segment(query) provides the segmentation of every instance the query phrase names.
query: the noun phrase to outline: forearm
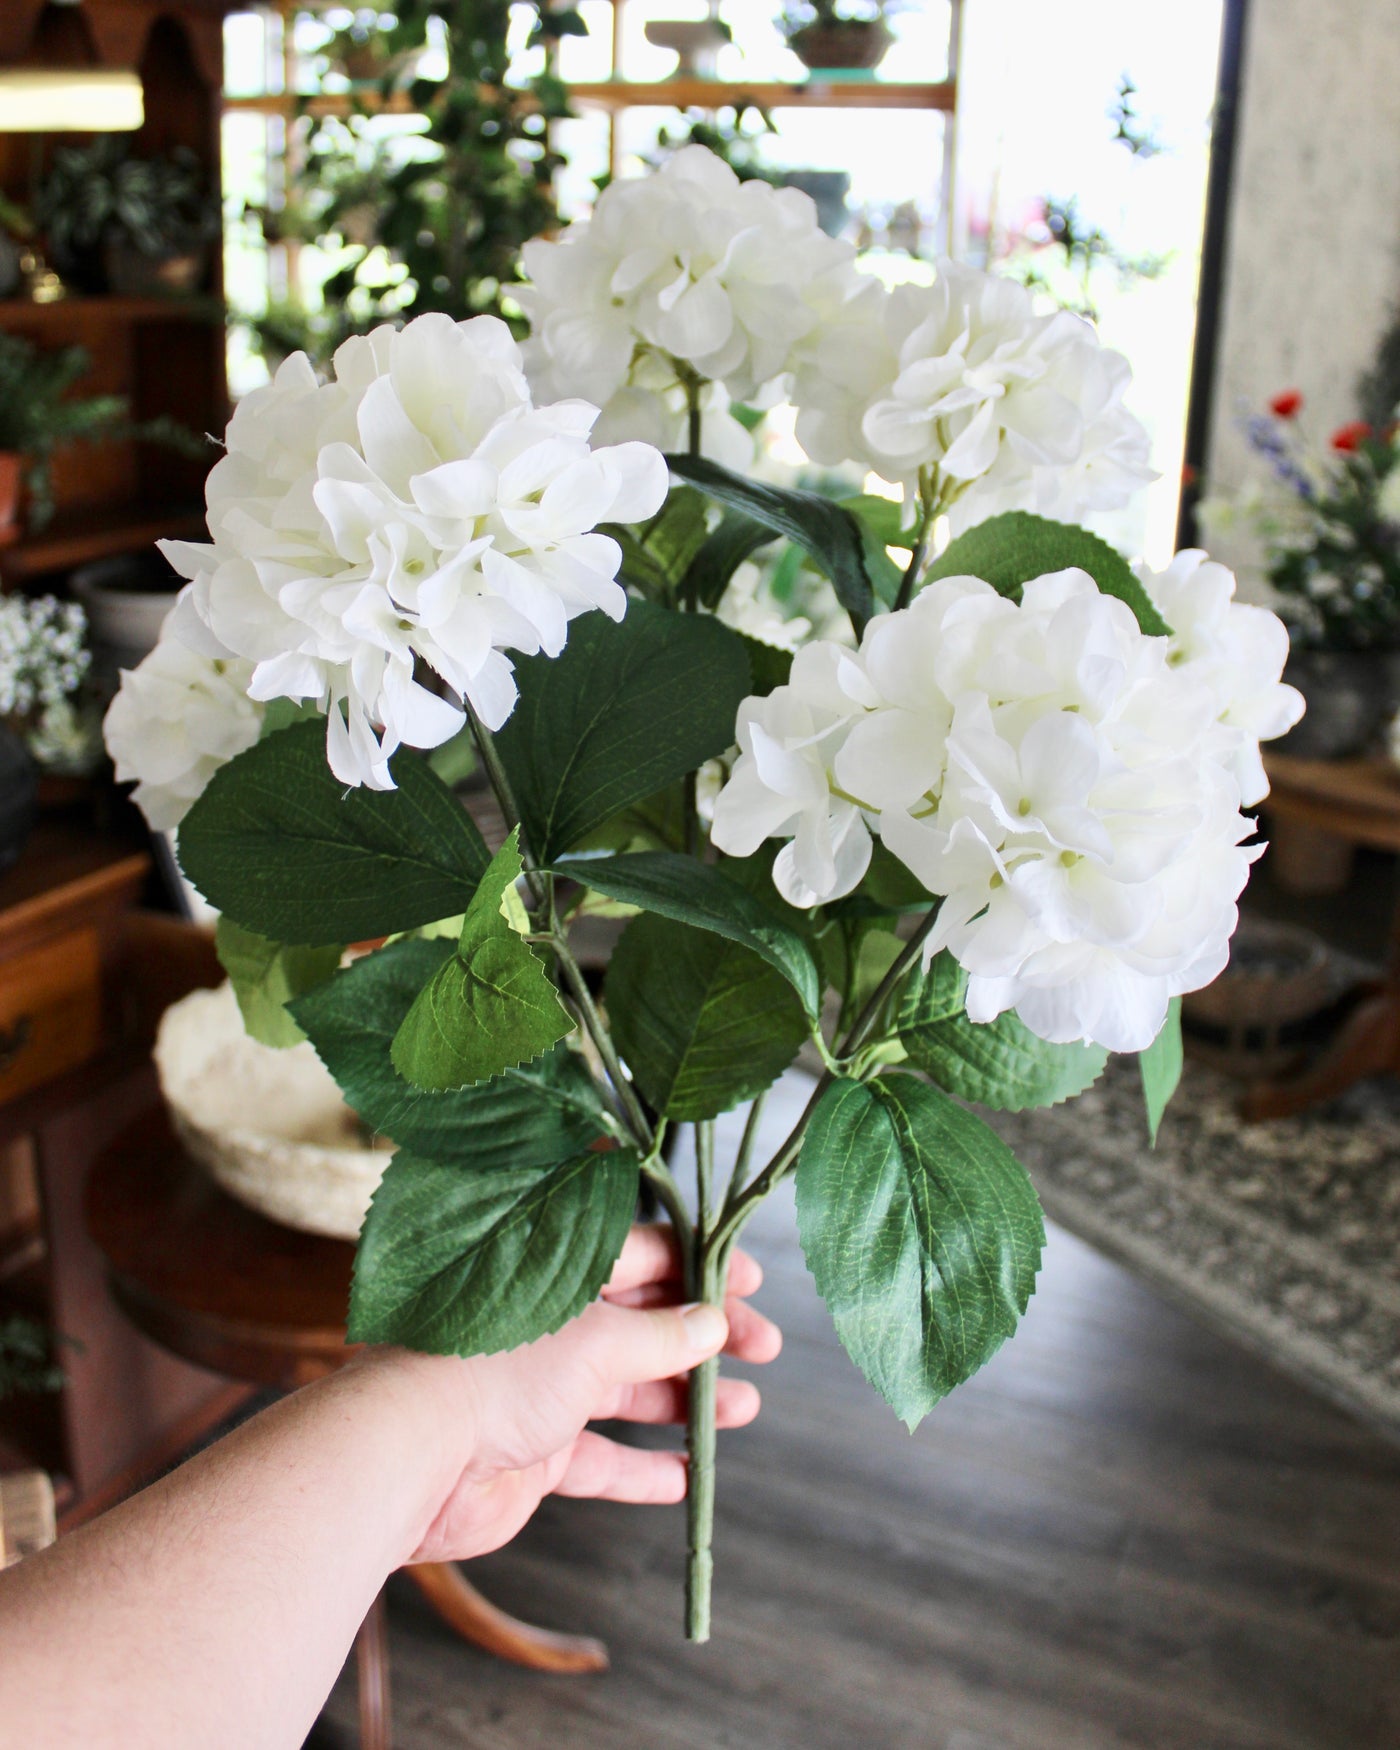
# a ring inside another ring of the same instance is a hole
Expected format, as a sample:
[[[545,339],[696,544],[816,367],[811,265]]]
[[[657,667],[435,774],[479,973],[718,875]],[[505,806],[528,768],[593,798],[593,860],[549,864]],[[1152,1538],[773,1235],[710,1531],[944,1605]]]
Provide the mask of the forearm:
[[[413,1386],[413,1365],[376,1357],[278,1404],[160,1483],[0,1578],[0,1719],[15,1743],[124,1747],[295,1750],[311,1727],[380,1585],[417,1545],[434,1508],[436,1428]]]

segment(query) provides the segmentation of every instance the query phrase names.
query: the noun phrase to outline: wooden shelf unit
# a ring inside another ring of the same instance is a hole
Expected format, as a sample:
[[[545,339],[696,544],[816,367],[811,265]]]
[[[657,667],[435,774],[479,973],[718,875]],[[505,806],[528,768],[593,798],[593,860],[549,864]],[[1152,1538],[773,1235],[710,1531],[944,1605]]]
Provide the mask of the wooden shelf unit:
[[[956,106],[956,82],[920,83],[884,82],[871,78],[829,78],[816,73],[801,83],[721,81],[681,76],[658,82],[638,82],[619,79],[569,85],[570,96],[578,105],[612,112],[633,107],[715,108],[746,103],[766,108],[910,109],[952,113]]]
[[[85,563],[149,548],[160,538],[199,539],[205,536],[204,512],[199,505],[186,503],[167,507],[134,505],[115,512],[104,509],[60,513],[50,525],[12,546],[0,548],[0,584],[13,585],[65,571]]]
[[[81,7],[54,0],[0,0],[0,67],[135,67],[142,79],[146,117],[133,145],[137,154],[161,154],[179,146],[195,151],[218,189],[223,17],[235,0],[83,0]],[[47,304],[13,297],[0,301],[0,331],[21,335],[47,349],[80,345],[90,357],[90,369],[71,391],[75,398],[110,394],[125,398],[133,423],[171,417],[196,433],[222,431],[228,415],[221,258],[215,249],[204,294],[186,299],[74,293]],[[195,458],[149,442],[118,438],[63,447],[53,458],[54,521],[47,527],[0,551],[0,585],[7,587],[95,558],[146,548],[155,537],[189,531],[188,507],[198,504],[215,451]],[[5,133],[0,114],[0,192],[24,206],[32,196],[36,172],[58,146],[91,143],[95,135],[51,136]]]

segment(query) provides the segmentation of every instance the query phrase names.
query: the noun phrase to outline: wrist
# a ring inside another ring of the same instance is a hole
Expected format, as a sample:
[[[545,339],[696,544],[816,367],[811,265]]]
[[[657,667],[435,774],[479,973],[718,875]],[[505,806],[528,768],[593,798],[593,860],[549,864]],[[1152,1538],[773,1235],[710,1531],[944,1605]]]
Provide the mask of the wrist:
[[[368,1348],[337,1377],[363,1395],[365,1410],[374,1427],[373,1444],[384,1466],[387,1503],[393,1503],[384,1525],[390,1536],[390,1571],[406,1564],[421,1545],[463,1472],[470,1465],[478,1440],[478,1411],[469,1362],[459,1357],[423,1354],[396,1347]]]

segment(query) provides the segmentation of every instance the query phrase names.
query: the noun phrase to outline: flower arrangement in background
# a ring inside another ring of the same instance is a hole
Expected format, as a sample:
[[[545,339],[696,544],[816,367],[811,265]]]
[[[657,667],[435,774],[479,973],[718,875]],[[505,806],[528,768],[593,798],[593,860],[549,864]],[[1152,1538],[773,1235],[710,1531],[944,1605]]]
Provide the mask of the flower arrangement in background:
[[[0,597],[0,720],[21,739],[39,764],[46,766],[81,764],[83,754],[91,752],[92,738],[79,719],[75,703],[91,665],[86,616],[80,604],[59,601],[53,596],[28,597],[11,593]]]
[[[1058,516],[1121,499],[1147,476],[1142,430],[1122,406],[1126,369],[1077,318],[1038,315],[1026,291],[945,264],[931,289],[888,293],[821,232],[805,195],[747,183],[694,147],[642,183],[609,185],[591,222],[526,250],[534,333],[521,356],[500,323],[429,316],[346,343],[323,384],[299,356],[237,410],[208,490],[211,544],[165,544],[189,582],[154,654],[126,678],[107,718],[110,746],[156,820],[180,818],[180,862],[244,949],[226,962],[307,1034],[365,1124],[398,1144],[362,1230],[350,1312],[350,1337],[467,1354],[515,1347],[573,1318],[606,1282],[645,1183],[676,1230],[690,1298],[719,1302],[733,1244],[768,1193],[794,1175],[801,1245],[846,1349],[911,1428],[1011,1335],[1034,1287],[1044,1229],[1029,1177],[965,1100],[1008,1109],[1051,1104],[1087,1088],[1114,1050],[1138,1053],[1153,1134],[1181,1066],[1177,998],[1220,970],[1252,855],[1242,807],[1263,794],[1257,742],[1297,717],[1277,621],[1234,602],[1230,574],[1193,551],[1154,576]],[[872,464],[904,496],[834,499],[725,468],[706,449],[726,396],[791,396],[814,455]],[[822,570],[848,626],[785,651],[766,639],[751,561],[779,541]],[[717,1374],[709,1362],[690,1381],[687,1634],[709,1636]],[[494,855],[422,750],[467,737],[509,828]],[[805,1042],[824,1066],[798,1124],[767,1160],[757,1156],[764,1098]],[[627,917],[599,999],[576,960],[570,921],[602,903]],[[688,1199],[670,1163],[677,1128],[694,1127],[696,1182]],[[718,1160],[715,1119],[748,1106],[735,1158]],[[384,942],[339,971],[336,947]],[[664,460],[637,425],[678,446]]]
[[[1400,429],[1394,423],[1379,430],[1362,419],[1344,423],[1322,447],[1306,430],[1304,396],[1295,389],[1276,394],[1265,410],[1252,414],[1245,425],[1251,447],[1267,466],[1267,481],[1232,498],[1212,497],[1198,508],[1203,527],[1212,538],[1240,523],[1260,540],[1265,550],[1268,582],[1280,597],[1280,608],[1296,645],[1333,651],[1400,650]]]

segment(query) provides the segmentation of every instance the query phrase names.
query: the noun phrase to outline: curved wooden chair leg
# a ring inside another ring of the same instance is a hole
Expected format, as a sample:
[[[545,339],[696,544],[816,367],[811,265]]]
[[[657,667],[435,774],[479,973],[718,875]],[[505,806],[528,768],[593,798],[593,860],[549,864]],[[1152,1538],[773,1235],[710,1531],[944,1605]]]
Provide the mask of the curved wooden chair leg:
[[[356,1637],[356,1650],[360,1736],[360,1750],[391,1750],[391,1714],[386,1613],[382,1592],[370,1609]]]
[[[570,1675],[607,1670],[610,1659],[605,1645],[593,1637],[568,1635],[526,1624],[494,1606],[467,1580],[455,1563],[428,1563],[411,1566],[404,1570],[442,1619],[465,1639],[502,1658],[533,1669]]]
[[[1259,1082],[1250,1087],[1240,1101],[1240,1114],[1249,1122],[1292,1116],[1319,1102],[1335,1097],[1360,1080],[1389,1071],[1400,1070],[1400,992],[1388,986],[1358,1004],[1322,1056],[1309,1069],[1285,1082]]]

